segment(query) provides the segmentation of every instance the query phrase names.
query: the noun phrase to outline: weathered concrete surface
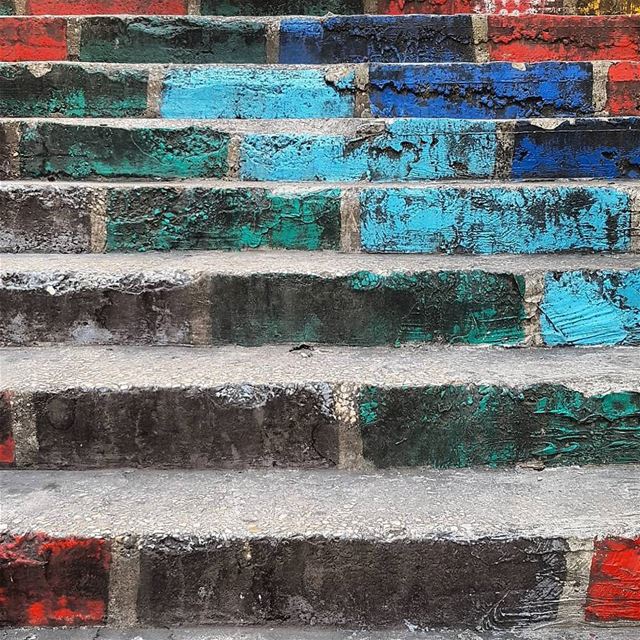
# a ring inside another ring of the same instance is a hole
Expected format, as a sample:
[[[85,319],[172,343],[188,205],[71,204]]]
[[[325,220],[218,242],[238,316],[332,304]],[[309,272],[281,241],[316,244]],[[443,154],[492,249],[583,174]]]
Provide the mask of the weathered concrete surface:
[[[593,303],[604,307],[620,319],[616,332],[604,331],[591,314],[575,317],[565,340],[602,344],[636,344],[639,302],[635,282],[639,269],[637,256],[567,256],[550,263],[546,256],[498,257],[379,256],[323,253],[289,252],[216,253],[66,256],[52,254],[6,255],[2,265],[2,340],[6,345],[66,342],[81,344],[241,344],[249,346],[271,343],[309,342],[360,345],[430,342],[517,345],[541,338],[536,327],[542,309],[551,323],[562,319],[562,302],[576,295],[569,285],[573,278],[584,277],[603,286],[588,291]],[[611,287],[622,287],[614,300],[607,297]],[[541,288],[542,278],[547,277],[547,289]]]
[[[142,68],[110,68],[103,65],[92,65],[33,63],[0,66],[0,114],[4,117],[130,117],[143,116],[147,109],[147,93],[148,71]]]
[[[408,19],[380,16],[337,16],[321,20],[288,18],[281,21],[280,36],[280,63],[315,64],[349,62],[404,62],[475,61],[472,24],[469,16],[418,16]]]
[[[266,63],[266,22],[239,19],[219,20],[211,18],[184,17],[180,18],[154,17],[89,17],[82,20],[79,60],[89,62],[104,62],[137,63],[146,62],[169,63]]]
[[[324,348],[290,351],[287,347],[199,349],[86,348],[4,349],[5,438],[15,444],[17,465],[62,468],[123,466],[244,468],[254,466],[342,466],[350,468],[405,466],[462,467],[476,465],[500,466],[535,461],[548,465],[640,462],[640,359],[633,349],[534,351],[521,352],[489,350],[426,348],[420,350]]]
[[[637,535],[638,466],[625,468],[545,471],[488,472],[484,471],[358,474],[326,471],[244,473],[98,472],[90,474],[70,472],[8,472],[2,475],[2,498],[9,537],[35,530],[66,539],[128,540],[139,555],[140,569],[135,607],[140,623],[152,618],[172,623],[217,622],[235,624],[253,621],[278,624],[359,626],[376,622],[394,628],[451,625],[491,629],[556,621],[575,551],[591,554],[594,538],[632,542]],[[110,600],[127,585],[110,580]],[[377,606],[382,596],[387,606]]]

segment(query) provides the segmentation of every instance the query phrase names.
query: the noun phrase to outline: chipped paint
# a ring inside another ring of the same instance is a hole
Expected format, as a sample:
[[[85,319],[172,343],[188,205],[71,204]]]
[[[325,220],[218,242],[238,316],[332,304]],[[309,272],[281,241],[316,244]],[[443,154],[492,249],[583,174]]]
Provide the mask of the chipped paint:
[[[65,60],[67,56],[66,31],[66,23],[64,19],[56,18],[5,17],[0,20],[0,61],[5,62],[34,61],[48,61]]]

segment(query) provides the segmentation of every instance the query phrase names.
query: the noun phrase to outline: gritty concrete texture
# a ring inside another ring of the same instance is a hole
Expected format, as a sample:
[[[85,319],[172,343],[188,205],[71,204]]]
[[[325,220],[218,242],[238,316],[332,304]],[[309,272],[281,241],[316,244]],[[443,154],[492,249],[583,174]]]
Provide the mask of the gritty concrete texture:
[[[167,471],[97,471],[91,472],[7,471],[0,474],[0,495],[3,506],[3,526],[13,534],[42,530],[53,536],[75,536],[168,535],[228,539],[280,539],[292,536],[379,540],[424,539],[477,540],[494,536],[591,539],[596,536],[637,537],[640,532],[637,507],[640,496],[640,467],[634,465],[608,468],[490,471],[486,470],[355,473],[326,470],[320,471],[173,472]]]
[[[130,388],[206,388],[224,384],[351,383],[389,387],[464,384],[495,385],[520,388],[541,383],[563,385],[588,395],[604,394],[615,390],[640,391],[640,353],[634,348],[589,348],[577,350],[507,350],[491,348],[461,347],[454,348],[434,347],[374,348],[320,347],[309,350],[291,351],[289,347],[268,346],[259,348],[224,347],[206,348],[168,347],[160,349],[146,347],[88,347],[6,348],[0,351],[2,366],[1,388],[19,393],[51,392],[75,388],[124,390]]]

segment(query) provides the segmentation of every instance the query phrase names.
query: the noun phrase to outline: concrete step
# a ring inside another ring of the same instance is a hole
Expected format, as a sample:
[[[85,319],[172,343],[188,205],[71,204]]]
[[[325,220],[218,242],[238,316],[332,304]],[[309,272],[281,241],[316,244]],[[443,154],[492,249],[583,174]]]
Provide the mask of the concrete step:
[[[423,119],[248,120],[182,120],[98,119],[0,119],[0,179],[97,180],[164,180],[220,178],[254,181],[370,181],[374,182],[465,179],[640,178],[640,117],[616,118],[500,120]]]
[[[98,624],[106,620],[112,626],[201,624],[323,626],[390,629],[455,627],[488,630],[586,620],[592,622],[639,621],[636,600],[622,601],[619,594],[632,593],[638,586],[640,471],[639,466],[605,468],[502,471],[474,470],[360,474],[333,471],[159,472],[93,472],[7,471],[0,476],[5,532],[0,541],[4,560],[0,567],[4,590],[4,624],[16,625]]]
[[[423,62],[473,62],[496,61],[522,62],[584,60],[638,60],[640,53],[640,15],[599,16],[527,15],[419,15],[397,16],[354,15],[349,16],[261,18],[256,17],[144,16],[44,16],[0,17],[0,62],[79,60],[85,62],[139,63],[271,63],[308,64],[380,62],[396,63]]]
[[[0,252],[118,252],[184,250],[231,250],[269,248],[301,250],[337,249],[374,253],[525,254],[579,251],[640,252],[640,185],[631,182],[557,181],[553,183],[484,182],[476,183],[298,183],[256,183],[213,180],[175,183],[0,182]]]
[[[636,0],[530,0],[418,0],[201,0],[197,2],[186,0],[25,0],[0,0],[0,15],[26,14],[41,15],[141,14],[154,15],[222,15],[226,16],[243,15],[251,16],[266,15],[323,15],[329,13],[346,15],[353,14],[374,13],[395,15],[420,13],[425,14],[455,14],[460,13],[503,14],[526,14],[545,13],[595,15],[638,13],[640,8]]]
[[[210,626],[173,629],[143,628],[116,630],[100,627],[80,629],[39,629],[29,628],[0,630],[0,640],[637,640],[637,629],[631,626],[597,626],[592,624],[556,625],[552,628],[523,629],[508,631],[473,632],[468,630],[460,631],[410,631],[394,630],[376,631],[330,630],[272,627],[247,628]]]
[[[317,66],[265,65],[223,65],[171,66],[154,64],[140,65],[121,65],[86,63],[0,63],[0,117],[157,117],[166,118],[235,119],[394,117],[463,118],[479,119],[611,115],[640,115],[640,62],[548,62],[519,65],[498,61],[494,63],[373,64]]]
[[[3,372],[0,388],[0,453],[0,464],[25,468],[75,469],[125,467],[246,469],[280,467],[368,469],[399,467],[453,468],[486,465],[497,467],[523,464],[536,468],[567,465],[640,463],[640,349],[614,348],[559,350],[513,350],[435,347],[415,349],[321,347],[296,350],[281,348],[89,347],[7,348],[0,350]]]
[[[0,301],[0,340],[4,345],[69,344],[183,344],[187,345],[234,344],[257,346],[266,344],[305,342],[365,346],[426,342],[508,345],[640,345],[640,259],[636,256],[576,255],[550,256],[381,256],[328,252],[258,251],[245,253],[214,252],[90,255],[28,254],[2,255]]]

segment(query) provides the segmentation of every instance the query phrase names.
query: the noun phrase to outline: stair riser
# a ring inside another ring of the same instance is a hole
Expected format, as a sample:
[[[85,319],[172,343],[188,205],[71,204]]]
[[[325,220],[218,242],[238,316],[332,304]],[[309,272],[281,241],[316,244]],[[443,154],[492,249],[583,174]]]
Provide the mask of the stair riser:
[[[549,538],[462,540],[394,540],[306,537],[268,539],[252,535],[244,539],[194,538],[178,535],[123,539],[85,538],[54,539],[42,534],[0,537],[0,551],[22,562],[6,563],[1,570],[7,575],[6,623],[52,626],[100,623],[109,619],[168,625],[203,623],[320,625],[394,627],[404,626],[506,629],[519,625],[534,625],[566,619],[568,613],[561,600],[574,599],[575,580],[584,580],[578,598],[586,591],[586,605],[572,605],[571,614],[593,621],[635,620],[638,613],[633,607],[622,607],[614,596],[634,586],[631,575],[640,550],[640,540],[612,538],[602,540]],[[606,569],[613,564],[620,569],[613,581]],[[56,603],[63,593],[68,604],[63,609]],[[76,578],[91,575],[91,581]]]
[[[26,4],[21,0],[0,0],[0,15],[10,15],[16,13],[74,15],[109,14],[167,14],[182,15],[186,14],[219,15],[323,15],[327,13],[344,14],[377,13],[394,15],[419,13],[430,14],[483,13],[517,14],[522,13],[614,14],[621,13],[638,13],[640,8],[636,0],[566,0],[461,0],[338,0],[201,0],[198,12],[198,3],[180,0],[26,0]]]
[[[640,345],[640,270],[575,271],[521,274],[456,271],[400,273],[385,276],[365,271],[335,278],[301,274],[193,275],[182,271],[101,275],[55,272],[31,273],[7,272],[0,292],[1,342],[9,346],[45,343],[100,344],[237,344],[251,346],[266,344],[307,342],[361,346],[429,342],[510,345],[537,343],[548,345]]]
[[[197,67],[169,68],[158,65],[126,68],[109,66],[41,63],[0,65],[0,117],[159,117],[173,119],[203,119],[356,118],[360,116],[486,119],[599,115],[640,115],[640,62],[558,63],[532,63],[523,68],[515,68],[511,63],[407,65],[345,65],[325,67]]]
[[[92,17],[76,18],[54,17],[0,17],[0,62],[79,60],[85,62],[156,63],[270,63],[311,64],[376,62],[400,63],[415,62],[477,62],[494,61],[527,62],[562,60],[586,61],[597,60],[638,60],[640,56],[640,16],[458,16],[350,16],[319,18],[248,18],[224,19],[189,17]]]
[[[640,187],[579,186],[500,186],[388,188],[262,188],[254,186],[139,186],[25,185],[13,183],[0,186],[0,252],[66,253],[186,250],[236,250],[266,248],[307,250],[336,249],[374,253],[424,253],[511,254],[585,251],[640,252]]]
[[[481,465],[500,467],[540,460],[547,466],[640,463],[640,392],[618,391],[592,397],[561,385],[538,384],[523,388],[489,385],[456,384],[422,387],[386,387],[335,383],[283,385],[224,385],[208,388],[192,387],[107,389],[66,389],[28,393],[5,390],[0,396],[0,465],[27,468],[72,469],[123,467],[242,469],[280,467],[311,468],[334,467],[365,470],[375,468],[410,467],[460,468]]]
[[[328,181],[341,182],[370,181],[377,182],[461,179],[640,178],[640,119],[628,119],[551,121],[551,125],[534,121],[483,121],[438,119],[350,122],[345,130],[306,130],[303,125],[271,126],[265,130],[236,126],[232,123],[183,125],[109,122],[109,126],[54,122],[24,123],[7,120],[0,122],[0,150],[5,161],[0,163],[0,179],[58,179],[62,180],[232,178],[248,181]]]

